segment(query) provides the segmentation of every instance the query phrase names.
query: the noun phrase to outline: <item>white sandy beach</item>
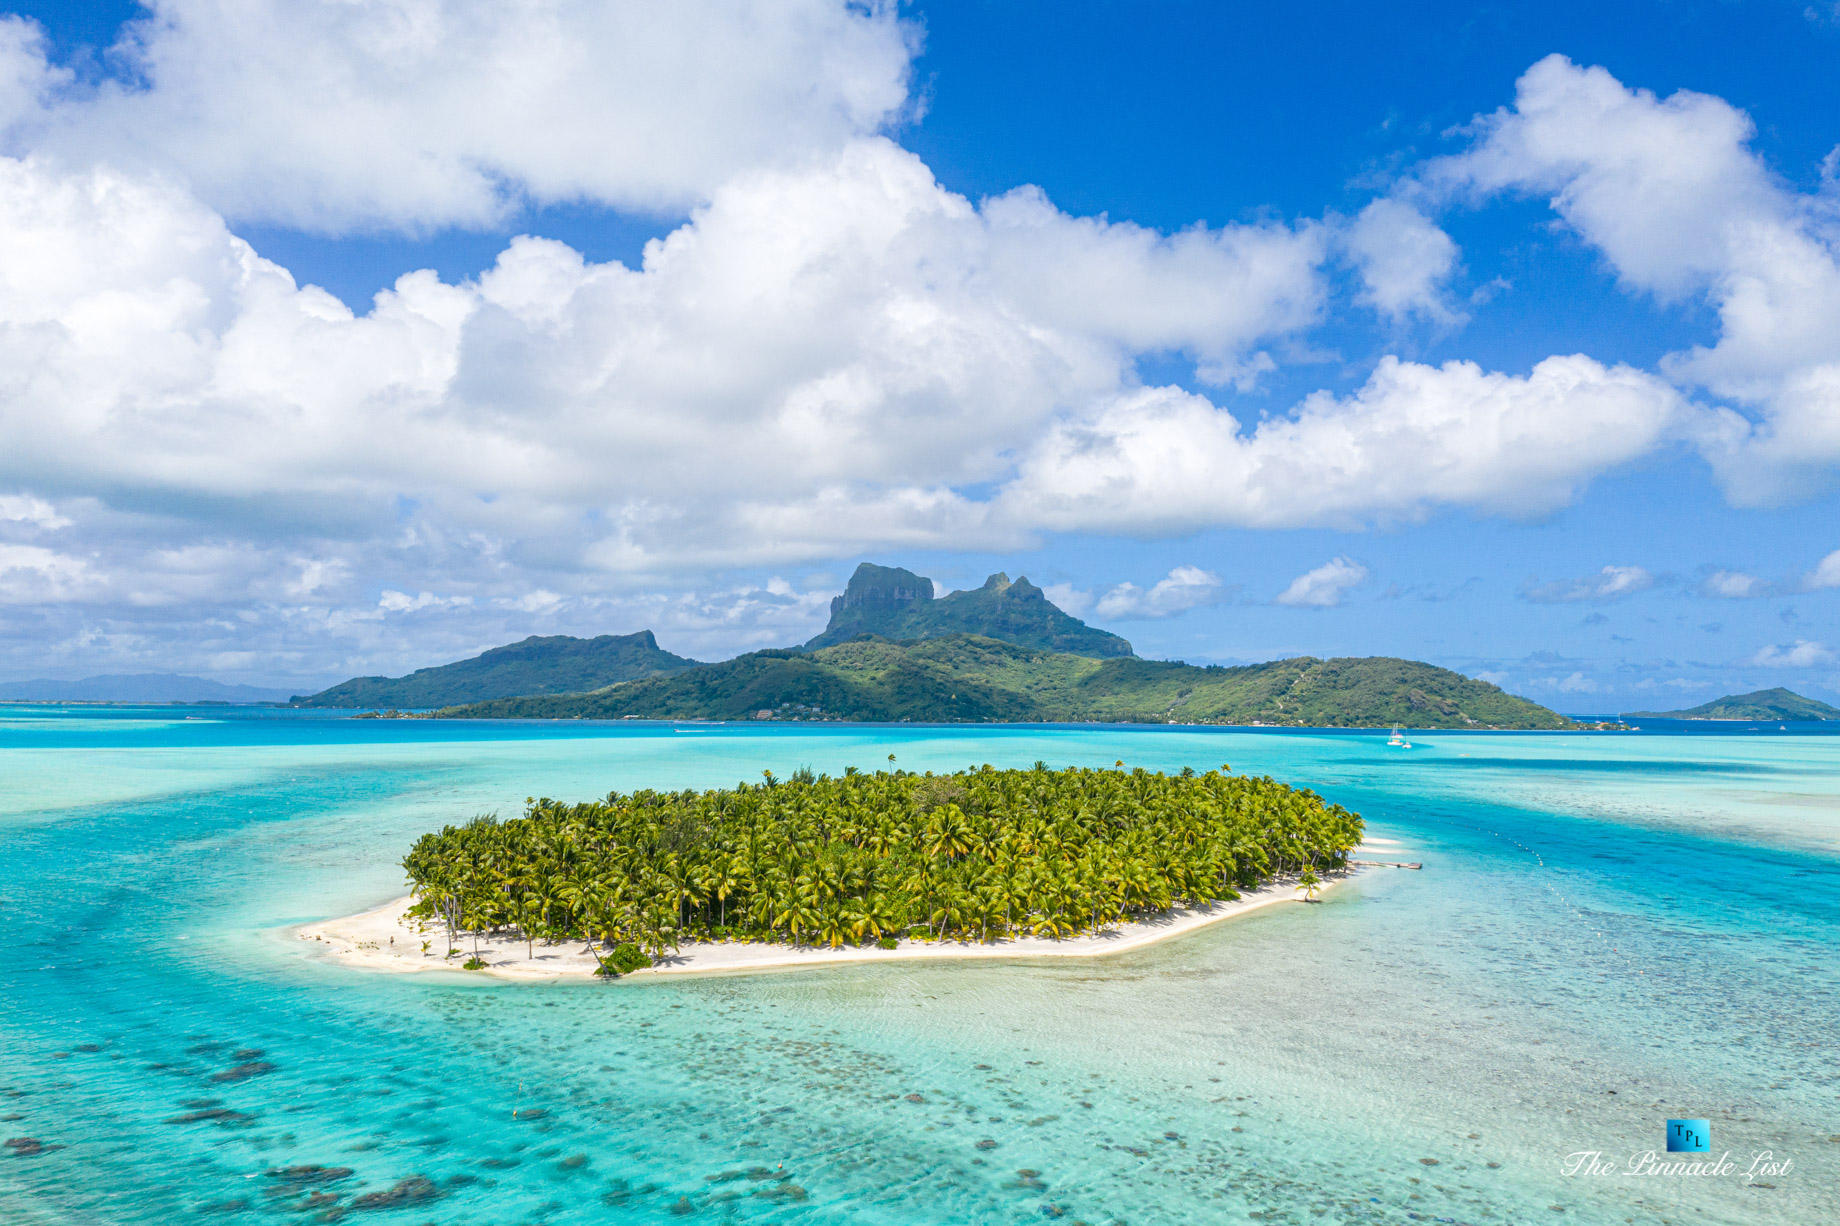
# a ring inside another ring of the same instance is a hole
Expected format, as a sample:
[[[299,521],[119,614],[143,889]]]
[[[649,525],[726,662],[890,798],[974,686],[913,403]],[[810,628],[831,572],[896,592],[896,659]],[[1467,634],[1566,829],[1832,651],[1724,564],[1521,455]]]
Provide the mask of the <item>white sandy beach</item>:
[[[1136,949],[1275,904],[1303,900],[1294,882],[1286,881],[1201,909],[1176,908],[1150,920],[1117,924],[1100,934],[1064,938],[1020,937],[984,942],[901,940],[893,950],[877,946],[832,948],[744,942],[687,943],[639,975],[754,971],[841,963],[942,958],[1091,957]],[[297,940],[320,943],[327,958],[352,967],[383,972],[457,971],[476,948],[472,935],[463,935],[456,946],[463,952],[449,959],[446,929],[438,923],[404,918],[413,897],[403,896],[364,913],[304,925],[293,931]],[[582,942],[536,943],[534,950],[508,933],[477,940],[477,952],[487,966],[481,973],[519,980],[591,977],[598,963]],[[1327,890],[1343,878],[1327,877],[1321,888]]]

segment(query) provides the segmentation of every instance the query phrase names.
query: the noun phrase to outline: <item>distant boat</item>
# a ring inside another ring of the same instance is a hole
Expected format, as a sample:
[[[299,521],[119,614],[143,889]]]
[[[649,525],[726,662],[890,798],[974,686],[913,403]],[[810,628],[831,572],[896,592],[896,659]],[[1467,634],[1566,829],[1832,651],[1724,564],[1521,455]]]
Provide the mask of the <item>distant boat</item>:
[[[1412,748],[1410,742],[1404,738],[1399,727],[1395,726],[1392,730],[1390,738],[1387,743],[1388,746],[1408,749]]]

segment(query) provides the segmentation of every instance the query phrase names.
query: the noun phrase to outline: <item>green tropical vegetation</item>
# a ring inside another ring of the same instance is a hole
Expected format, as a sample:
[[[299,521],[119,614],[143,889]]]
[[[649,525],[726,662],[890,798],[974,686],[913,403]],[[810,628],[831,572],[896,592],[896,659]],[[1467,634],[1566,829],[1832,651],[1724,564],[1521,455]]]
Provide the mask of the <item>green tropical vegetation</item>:
[[[934,582],[905,569],[862,563],[832,605],[828,628],[800,648],[759,651],[710,665],[662,651],[650,632],[593,638],[537,637],[402,678],[360,677],[294,702],[302,706],[367,708],[383,718],[522,718],[770,719],[950,722],[1135,722],[1347,727],[1402,725],[1416,728],[1577,729],[1582,725],[1488,683],[1420,662],[1384,657],[1320,659],[1306,656],[1234,668],[1138,659],[1126,640],[1086,625],[1055,606],[1037,586],[996,573],[977,589],[934,598]]]
[[[890,770],[815,777],[809,770],[726,789],[617,793],[583,804],[533,798],[519,819],[481,818],[422,836],[402,862],[417,897],[411,913],[448,926],[451,947],[466,933],[517,931],[527,941],[588,941],[607,974],[630,969],[687,940],[741,939],[833,946],[891,942],[895,937],[987,941],[1022,933],[1055,937],[1092,931],[1179,904],[1205,904],[1295,873],[1313,887],[1324,872],[1342,867],[1363,833],[1359,816],[1304,789],[1218,771],[1169,775],[1141,770],[1049,769],[1039,762],[1029,770],[999,770],[987,765],[944,776]]]
[[[863,563],[857,568],[843,594],[833,599],[828,627],[805,645],[808,650],[834,646],[868,633],[900,642],[971,633],[1043,651],[1108,658],[1133,656],[1131,644],[1119,636],[1089,626],[1053,605],[1042,590],[1023,577],[1013,582],[1003,573],[992,574],[980,588],[954,592],[934,600],[934,582],[905,569]]]
[[[1725,696],[1689,709],[1666,712],[1634,712],[1629,715],[1657,718],[1733,720],[1823,721],[1840,719],[1840,708],[1803,696],[1781,686],[1740,695]]]
[[[455,663],[422,669],[400,678],[357,677],[316,694],[292,699],[295,706],[311,707],[358,708],[362,707],[427,708],[475,702],[507,696],[589,691],[627,680],[696,668],[700,663],[662,650],[649,630],[621,636],[605,635],[587,639],[565,636],[532,637]]]
[[[620,684],[587,694],[512,698],[442,710],[437,716],[460,718],[834,719],[875,721],[1182,722],[1293,726],[1563,729],[1576,726],[1563,716],[1484,682],[1426,664],[1388,657],[1321,659],[1306,657],[1232,668],[1130,658],[1105,659],[1037,650],[980,636],[955,635],[900,644],[871,636],[815,651],[769,650],[685,672]]]

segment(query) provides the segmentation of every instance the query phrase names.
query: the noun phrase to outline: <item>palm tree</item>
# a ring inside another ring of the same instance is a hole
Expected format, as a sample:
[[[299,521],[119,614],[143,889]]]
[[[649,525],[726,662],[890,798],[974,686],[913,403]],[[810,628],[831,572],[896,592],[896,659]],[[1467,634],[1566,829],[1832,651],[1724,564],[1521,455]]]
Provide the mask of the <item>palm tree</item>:
[[[734,857],[723,853],[710,864],[701,882],[706,897],[712,893],[717,899],[720,909],[718,925],[726,929],[726,902],[729,895],[742,885]]]
[[[946,804],[934,810],[926,828],[924,845],[928,856],[943,857],[949,862],[970,851],[974,837],[963,812],[956,804]]]
[[[956,931],[964,927],[967,916],[972,914],[972,898],[964,891],[954,886],[948,886],[937,895],[935,905],[928,919],[940,934],[950,931]]]

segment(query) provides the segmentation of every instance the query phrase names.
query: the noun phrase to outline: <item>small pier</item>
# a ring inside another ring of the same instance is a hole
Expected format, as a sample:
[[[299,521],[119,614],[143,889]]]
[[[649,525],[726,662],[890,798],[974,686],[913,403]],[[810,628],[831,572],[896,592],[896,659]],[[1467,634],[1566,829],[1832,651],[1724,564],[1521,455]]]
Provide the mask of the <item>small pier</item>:
[[[1414,870],[1422,870],[1422,862],[1390,862],[1366,860],[1351,860],[1347,862],[1352,866],[1377,867],[1390,867]]]

